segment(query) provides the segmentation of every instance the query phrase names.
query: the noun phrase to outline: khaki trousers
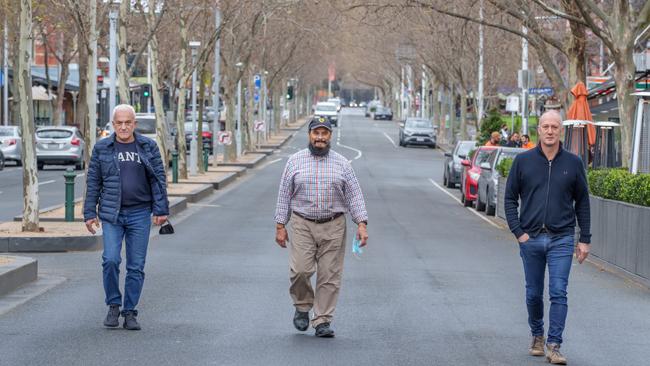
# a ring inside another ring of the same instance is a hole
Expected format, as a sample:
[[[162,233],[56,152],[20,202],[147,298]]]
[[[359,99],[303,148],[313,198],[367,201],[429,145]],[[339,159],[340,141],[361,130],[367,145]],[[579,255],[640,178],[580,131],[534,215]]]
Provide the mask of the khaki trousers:
[[[330,222],[318,224],[293,215],[291,219],[290,254],[290,294],[297,310],[307,312],[313,308],[312,326],[315,327],[322,323],[330,323],[333,317],[340,289],[344,261],[346,233],[346,220],[344,214]],[[316,291],[312,289],[311,276],[317,272]]]

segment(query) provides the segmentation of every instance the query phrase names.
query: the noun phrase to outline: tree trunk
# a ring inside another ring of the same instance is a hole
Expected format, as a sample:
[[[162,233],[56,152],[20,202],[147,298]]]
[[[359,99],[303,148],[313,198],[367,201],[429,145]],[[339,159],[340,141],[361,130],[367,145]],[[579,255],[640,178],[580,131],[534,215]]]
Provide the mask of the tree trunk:
[[[117,71],[119,83],[118,94],[119,92],[119,99],[121,104],[130,104],[129,79],[127,64],[127,55],[128,51],[127,46],[127,37],[126,20],[129,14],[130,1],[122,1],[119,11],[118,42],[118,54],[119,56],[117,66]]]
[[[97,66],[97,45],[98,33],[96,27],[97,0],[88,0],[89,5],[88,12],[89,21],[88,28],[88,44],[83,46],[87,48],[87,61],[86,78],[87,82],[86,87],[86,99],[87,111],[84,122],[85,129],[84,132],[85,141],[86,141],[84,154],[85,166],[87,167],[89,164],[91,153],[96,141],[97,129],[97,106],[96,102],[97,96],[97,80],[96,76]]]
[[[79,89],[77,97],[77,109],[75,115],[75,124],[85,135],[86,127],[86,119],[88,108],[86,101],[87,99],[87,95],[86,91],[88,87],[87,73],[88,66],[87,49],[85,45],[85,41],[79,40],[79,75],[80,79],[79,84]]]
[[[180,16],[179,19],[180,42],[179,47],[180,52],[179,69],[180,78],[179,82],[178,97],[176,116],[177,136],[176,136],[178,155],[178,161],[179,177],[182,179],[188,179],[187,160],[187,152],[186,139],[184,125],[185,119],[186,97],[187,91],[186,86],[189,79],[186,75],[187,61],[187,52],[186,48],[187,44],[187,30],[184,16]]]
[[[465,91],[461,89],[460,92],[460,130],[461,140],[468,140],[467,129],[467,96]]]
[[[235,136],[236,103],[235,102],[236,98],[235,97],[237,88],[235,83],[231,83],[229,92],[228,90],[227,101],[226,126],[226,131],[229,131],[231,134],[231,139],[232,143],[225,146],[224,157],[224,162],[232,162],[236,160],[236,146],[237,142]],[[235,84],[233,88],[232,84]]]
[[[54,111],[53,121],[53,125],[58,126],[65,125],[65,121],[61,121],[61,116],[63,112],[63,104],[65,97],[65,88],[66,84],[69,74],[69,62],[65,61],[60,64],[61,71],[57,89],[57,96]]]
[[[22,220],[22,231],[39,232],[39,189],[35,145],[35,132],[31,86],[32,15],[31,0],[20,0],[19,33],[15,38],[14,53],[14,114],[20,121],[22,132],[22,144],[23,152],[22,156],[23,172],[23,198],[24,208]]]
[[[568,59],[569,74],[568,81],[568,89],[570,89],[580,81],[586,84],[586,66],[585,62],[586,46],[586,28],[582,25],[575,22],[569,22],[570,30],[570,35],[567,40],[566,51]],[[562,5],[568,14],[580,18],[580,13],[574,1],[568,0],[563,0]],[[572,102],[573,98],[569,92],[568,95],[568,102]]]
[[[440,93],[441,97],[441,101],[439,103],[440,110],[439,119],[439,123],[440,127],[439,131],[439,135],[441,138],[442,142],[447,143],[447,132],[448,122],[446,118],[447,111],[448,107],[448,103],[446,101],[444,88],[441,88]]]
[[[636,69],[633,58],[633,47],[631,46],[613,54],[616,65],[614,72],[618,105],[622,139],[622,161],[624,166],[630,164],[633,142],[634,118],[635,96],[629,95],[635,91],[635,82],[634,77]]]
[[[199,70],[199,89],[198,106],[197,141],[197,152],[198,160],[197,158],[198,169],[199,173],[205,173],[203,161],[203,120],[205,89],[205,83],[204,81],[206,72],[204,67],[201,67],[201,70]]]
[[[150,41],[150,50],[152,81],[152,95],[154,104],[156,120],[156,138],[165,170],[167,170],[169,160],[166,135],[168,136],[167,126],[164,114],[164,110],[160,86],[158,76],[158,42],[157,37],[155,34]],[[150,6],[150,16],[153,16],[154,9]]]
[[[280,103],[282,92],[277,90],[277,87],[273,92],[272,102],[273,110],[274,132],[276,135],[280,133],[280,129],[282,121],[281,114],[281,108]]]

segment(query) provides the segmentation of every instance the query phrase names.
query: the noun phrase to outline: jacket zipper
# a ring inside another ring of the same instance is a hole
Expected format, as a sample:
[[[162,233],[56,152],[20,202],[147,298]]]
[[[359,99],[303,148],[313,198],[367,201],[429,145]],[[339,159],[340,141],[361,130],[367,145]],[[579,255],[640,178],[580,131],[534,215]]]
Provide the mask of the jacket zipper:
[[[114,163],[117,169],[118,174],[118,178],[120,178],[121,174],[119,161],[115,147],[114,148],[114,153],[113,155],[114,159]],[[121,194],[122,196],[121,187],[121,183],[120,186],[118,198],[118,204],[116,214],[116,221],[119,216],[119,214],[121,210]]]
[[[550,185],[552,166],[552,160],[548,160],[548,173],[547,188],[546,199],[544,217],[542,229],[547,229],[546,226],[546,222],[548,207],[549,198],[550,194]]]

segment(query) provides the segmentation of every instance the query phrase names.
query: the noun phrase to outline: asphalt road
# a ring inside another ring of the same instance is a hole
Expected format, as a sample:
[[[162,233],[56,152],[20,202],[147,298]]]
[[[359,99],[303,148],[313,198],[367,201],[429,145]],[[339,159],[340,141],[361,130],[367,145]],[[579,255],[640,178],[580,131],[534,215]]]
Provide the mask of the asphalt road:
[[[23,171],[22,167],[7,165],[4,170],[0,171],[0,222],[13,220],[14,216],[22,215],[23,209]],[[63,175],[69,166],[46,166],[45,169],[38,172],[39,182],[39,196],[40,200],[39,205],[41,209],[57,205],[63,204],[65,200],[65,181]],[[75,180],[75,197],[82,197],[84,190],[85,179],[83,171],[75,171],[79,175]]]
[[[510,234],[469,212],[431,181],[441,183],[443,155],[436,149],[395,147],[397,132],[396,122],[374,122],[346,109],[340,128],[340,144],[332,146],[351,160],[365,192],[369,214],[369,245],[360,260],[347,253],[342,291],[333,325],[337,337],[333,339],[315,339],[312,330],[302,334],[292,327],[293,310],[288,292],[288,252],[274,244],[273,215],[279,178],[287,156],[306,146],[306,135],[303,131],[277,156],[232,187],[201,202],[174,219],[176,235],[152,238],[146,267],[147,277],[140,307],[141,332],[102,328],[105,311],[101,281],[100,253],[37,254],[42,274],[67,277],[68,281],[0,316],[0,365],[480,365],[541,365],[544,359],[528,357],[529,334],[525,313],[523,272],[517,245]],[[563,350],[572,365],[647,365],[650,353],[650,292],[587,264],[574,265],[569,287],[569,314]]]

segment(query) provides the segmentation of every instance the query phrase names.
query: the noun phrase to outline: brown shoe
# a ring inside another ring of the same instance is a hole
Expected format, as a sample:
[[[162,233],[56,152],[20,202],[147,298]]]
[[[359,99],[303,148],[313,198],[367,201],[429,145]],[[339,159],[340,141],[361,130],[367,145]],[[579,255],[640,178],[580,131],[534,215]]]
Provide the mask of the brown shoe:
[[[550,343],[548,344],[547,345],[547,352],[548,350],[546,357],[549,363],[554,364],[565,365],[567,364],[567,360],[560,352],[560,345],[555,343]]]
[[[532,356],[545,356],[544,347],[545,340],[544,336],[533,336],[532,339],[531,345],[529,349],[529,354]]]

